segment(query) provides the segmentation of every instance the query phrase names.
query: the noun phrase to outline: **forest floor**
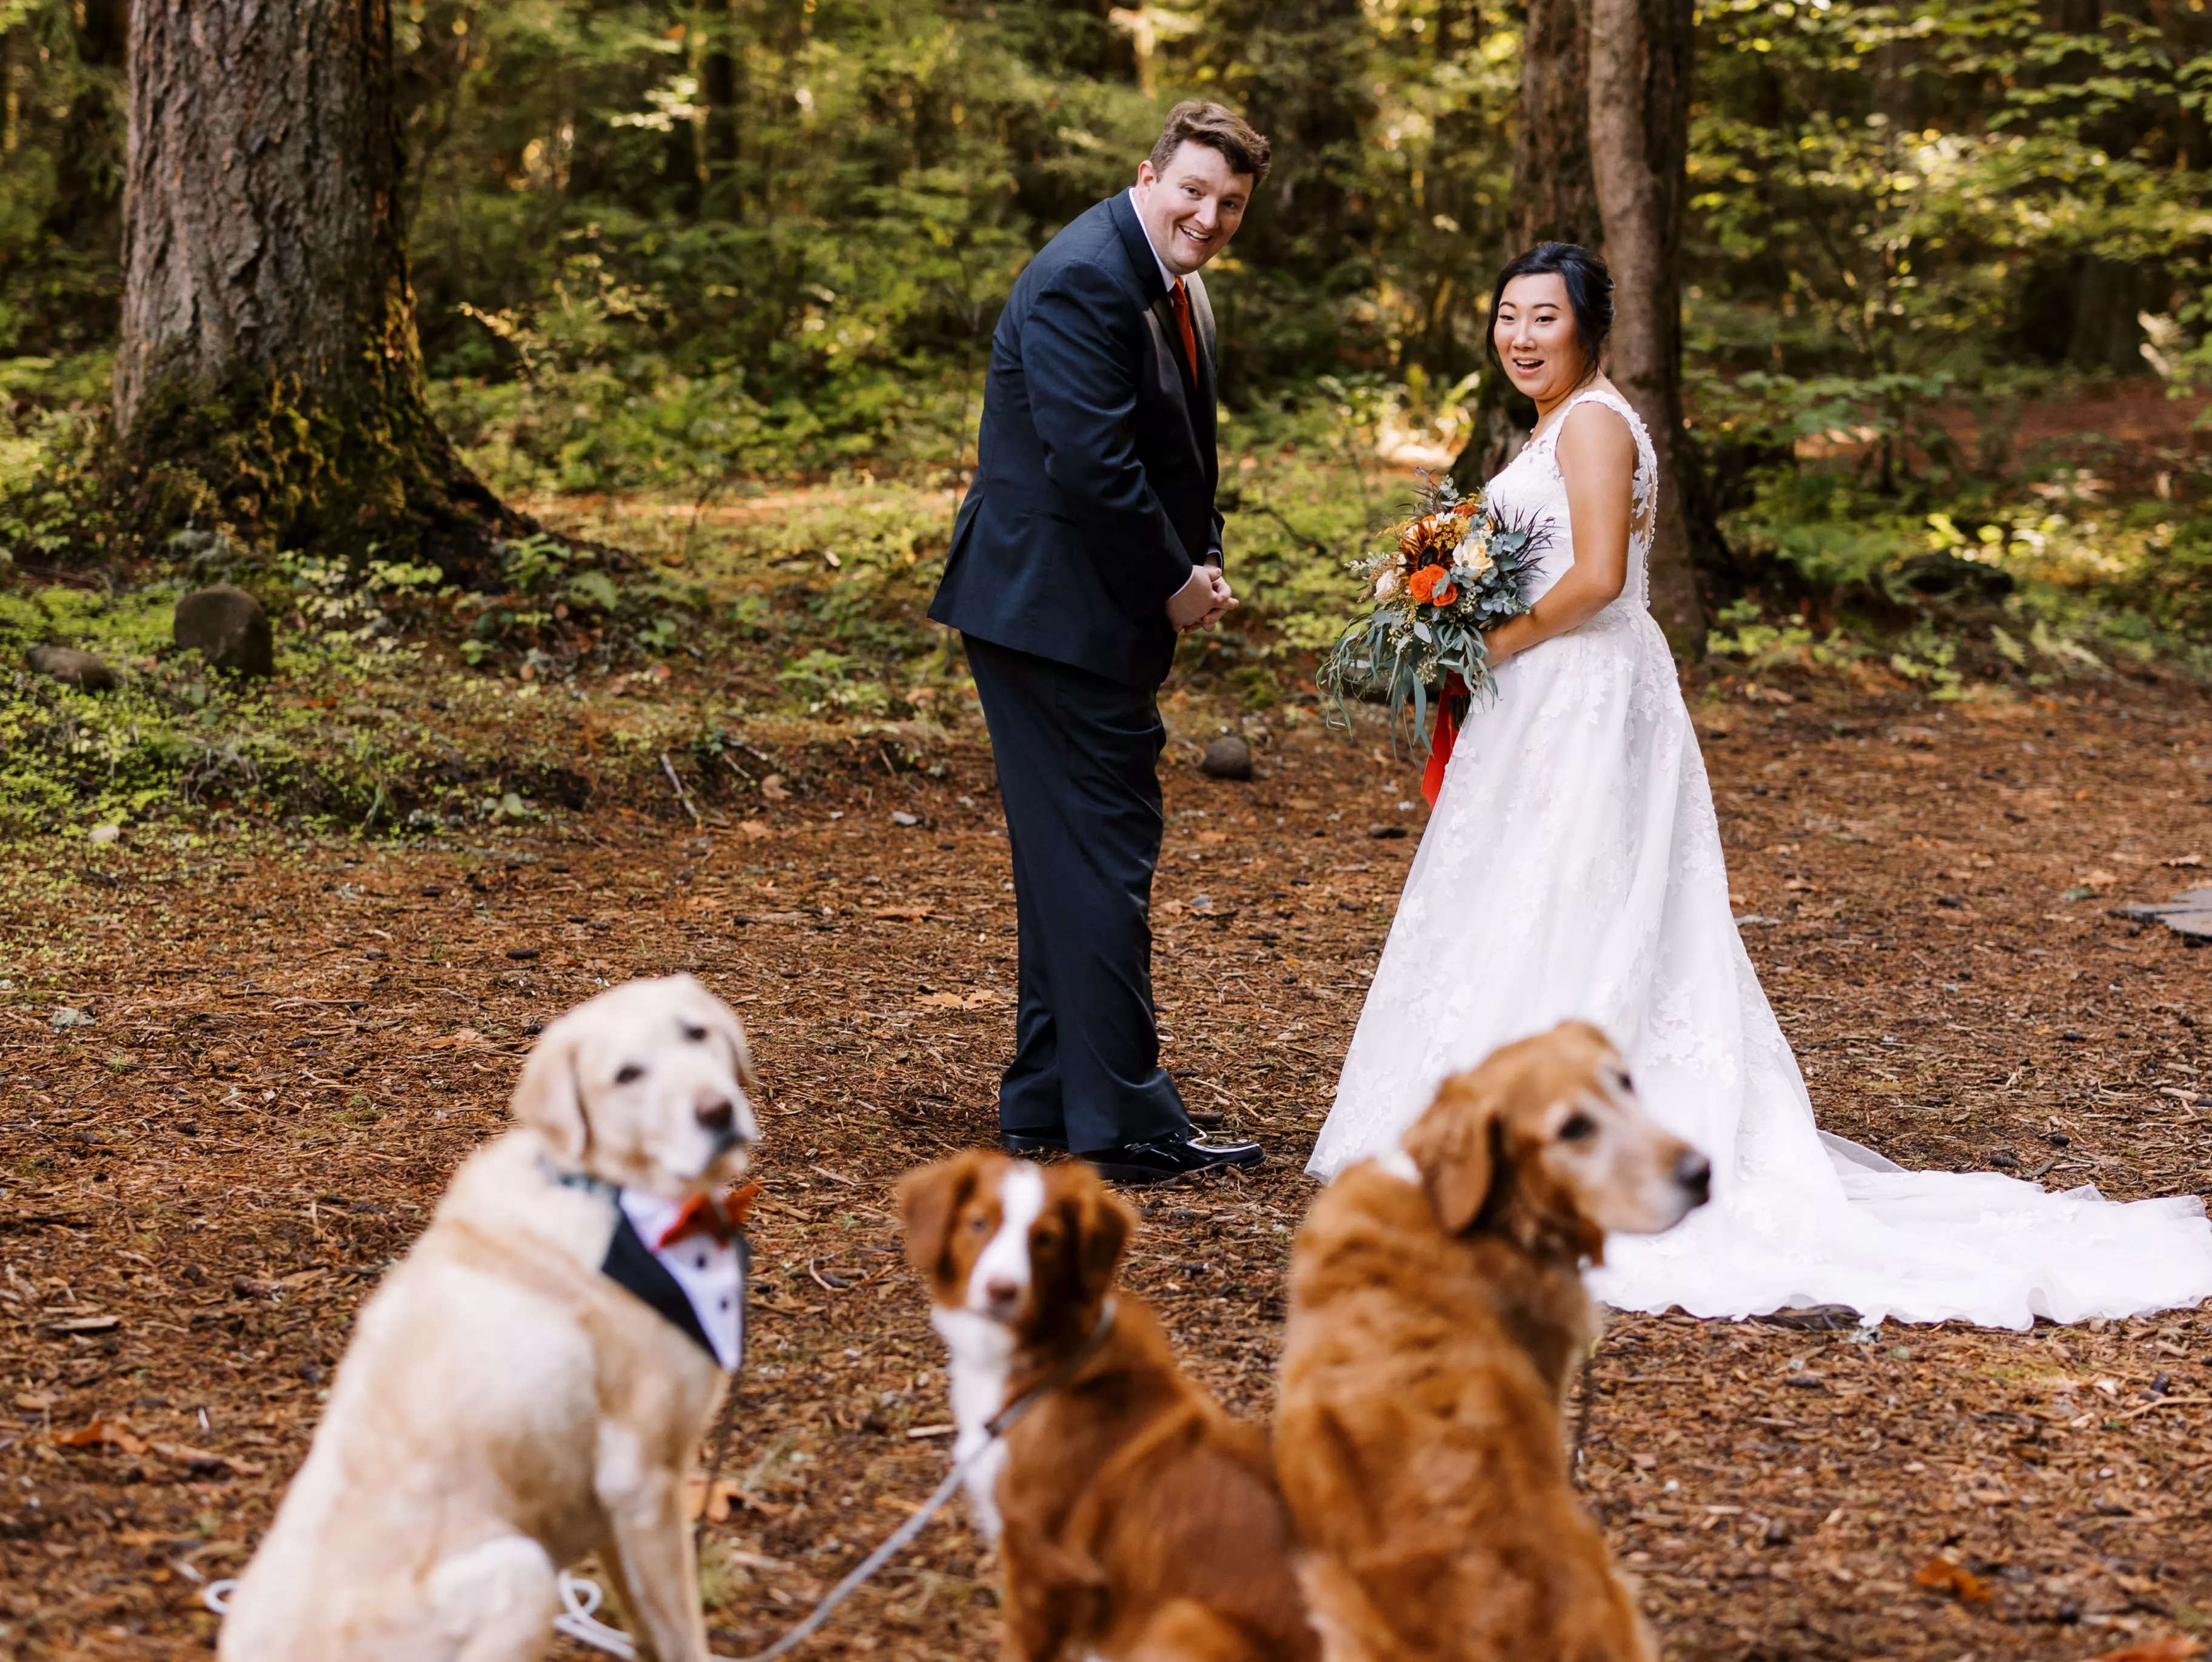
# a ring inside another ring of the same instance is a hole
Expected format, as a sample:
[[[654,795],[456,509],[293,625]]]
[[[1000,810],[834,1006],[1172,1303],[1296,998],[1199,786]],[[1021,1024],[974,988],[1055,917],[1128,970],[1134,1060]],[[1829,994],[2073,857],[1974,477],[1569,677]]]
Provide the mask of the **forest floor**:
[[[814,793],[692,822],[617,810],[415,843],[133,828],[119,844],[19,843],[0,872],[0,1655],[151,1659],[207,1653],[202,1582],[239,1571],[304,1450],[356,1312],[468,1149],[495,1133],[532,1027],[618,978],[696,969],[744,1016],[766,1079],[754,1339],[705,1557],[716,1649],[743,1654],[777,1633],[934,1484],[947,1455],[941,1353],[900,1250],[887,1185],[910,1164],[987,1140],[1013,987],[1013,908],[987,755],[963,739],[919,770],[829,778]],[[2212,852],[2212,703],[2193,689],[2114,682],[2063,697],[1940,707],[1811,687],[1787,705],[1704,692],[1697,703],[1749,945],[1828,1125],[1912,1166],[2005,1169],[2124,1198],[2204,1191],[2212,957],[2109,913],[2185,886]],[[2025,1659],[2187,1654],[2212,1628],[2212,1311],[2023,1333],[1888,1325],[1874,1333],[1642,1315],[1615,1319],[1597,1356],[1586,1493],[1674,1658]],[[1290,1230],[1314,1191],[1302,1173],[1420,825],[1412,770],[1370,731],[1348,738],[1277,713],[1258,725],[1259,779],[1214,782],[1172,750],[1157,977],[1172,1063],[1190,1096],[1271,1149],[1258,1174],[1146,1193],[1127,1280],[1159,1308],[1189,1366],[1240,1413],[1267,1411]],[[839,1616],[804,1654],[975,1658],[995,1653],[992,1565],[956,1510]],[[1212,713],[1179,704],[1170,721],[1202,739]]]

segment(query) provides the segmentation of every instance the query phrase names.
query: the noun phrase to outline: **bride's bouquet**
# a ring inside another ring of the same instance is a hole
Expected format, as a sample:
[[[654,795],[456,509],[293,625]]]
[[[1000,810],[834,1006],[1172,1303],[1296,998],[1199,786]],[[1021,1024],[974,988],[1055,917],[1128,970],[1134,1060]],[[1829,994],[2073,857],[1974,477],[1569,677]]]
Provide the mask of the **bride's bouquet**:
[[[1529,610],[1527,591],[1544,541],[1540,527],[1506,522],[1480,497],[1462,499],[1448,477],[1438,482],[1425,478],[1415,514],[1396,528],[1389,545],[1352,563],[1366,581],[1371,609],[1350,624],[1322,663],[1316,682],[1342,725],[1350,700],[1383,703],[1395,727],[1408,715],[1417,744],[1427,749],[1431,701],[1444,706],[1447,725],[1456,726],[1458,713],[1449,707],[1462,697],[1492,695],[1496,688],[1481,631]]]

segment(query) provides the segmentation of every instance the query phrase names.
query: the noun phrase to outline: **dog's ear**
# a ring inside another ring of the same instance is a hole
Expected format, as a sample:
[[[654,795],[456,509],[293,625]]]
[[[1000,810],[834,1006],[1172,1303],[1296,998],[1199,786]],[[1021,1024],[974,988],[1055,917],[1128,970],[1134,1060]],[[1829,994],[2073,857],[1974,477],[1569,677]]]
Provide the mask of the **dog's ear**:
[[[1404,1137],[1403,1147],[1421,1174],[1422,1183],[1439,1225],[1450,1235],[1464,1234],[1480,1216],[1498,1176],[1498,1136],[1504,1101],[1494,1081],[1484,1078],[1485,1069],[1455,1075],[1444,1081],[1431,1106]]]
[[[1111,1285],[1136,1222],[1135,1215],[1128,1204],[1109,1191],[1090,1167],[1079,1163],[1058,1169],[1074,1187],[1067,1201],[1073,1237],[1073,1259],[1079,1291],[1086,1302],[1103,1296]]]
[[[733,1010],[695,978],[687,974],[674,978],[698,994],[702,1003],[711,1014],[710,1026],[728,1052],[734,1078],[749,1098],[757,1098],[759,1087],[750,1052],[749,1043],[741,1021]]]
[[[518,1122],[538,1131],[556,1157],[569,1164],[580,1164],[590,1150],[592,1137],[588,1112],[583,1101],[576,1070],[578,1029],[564,1019],[549,1027],[526,1059],[510,1101],[510,1112]]]
[[[932,1276],[942,1259],[951,1223],[975,1188],[984,1155],[973,1150],[912,1170],[902,1176],[896,1186],[907,1261],[917,1275]]]

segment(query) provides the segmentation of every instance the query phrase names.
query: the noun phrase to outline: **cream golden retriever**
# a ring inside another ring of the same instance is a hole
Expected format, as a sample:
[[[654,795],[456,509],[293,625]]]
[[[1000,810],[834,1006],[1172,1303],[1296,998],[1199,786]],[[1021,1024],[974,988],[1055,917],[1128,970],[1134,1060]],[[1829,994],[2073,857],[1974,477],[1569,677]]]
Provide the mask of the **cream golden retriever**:
[[[518,1126],[464,1163],[418,1242],[363,1309],[310,1452],[229,1604],[218,1647],[224,1662],[503,1662],[540,1656],[550,1640],[558,1570],[595,1551],[613,1583],[641,1654],[665,1662],[696,1662],[708,1654],[682,1492],[688,1465],[727,1382],[713,1314],[678,1297],[667,1312],[612,1277],[623,1252],[667,1265],[644,1234],[741,1173],[757,1133],[746,1039],[734,1014],[688,975],[611,988],[551,1024],[525,1065],[512,1103]],[[733,1252],[711,1230],[695,1256],[703,1272],[713,1248]],[[742,1312],[724,1310],[731,1336]]]
[[[1618,1053],[1594,1026],[1571,1022],[1498,1051],[1475,1070],[1449,1078],[1397,1149],[1346,1171],[1314,1204],[1292,1248],[1291,1304],[1274,1443],[1279,1477],[1306,1553],[1301,1572],[1327,1662],[1644,1662],[1654,1654],[1630,1594],[1571,1490],[1562,1447],[1561,1410],[1569,1377],[1595,1331],[1581,1267],[1601,1260],[1607,1232],[1656,1233],[1671,1227],[1710,1196],[1709,1163],[1642,1110]]]

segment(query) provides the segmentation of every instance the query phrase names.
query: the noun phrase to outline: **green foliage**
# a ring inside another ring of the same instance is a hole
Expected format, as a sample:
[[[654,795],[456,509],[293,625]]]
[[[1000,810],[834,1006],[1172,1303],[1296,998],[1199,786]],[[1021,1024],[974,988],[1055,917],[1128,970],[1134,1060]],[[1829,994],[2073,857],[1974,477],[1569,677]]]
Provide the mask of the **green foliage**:
[[[398,636],[402,619],[422,617],[443,597],[434,569],[376,561],[359,577],[330,561],[291,555],[255,582],[278,619],[278,676],[270,683],[217,674],[169,644],[176,597],[240,555],[210,537],[185,543],[175,573],[114,591],[18,581],[0,589],[0,837],[153,818],[185,810],[308,816],[373,829],[477,817],[487,782],[495,808],[506,792],[557,789],[565,746],[554,733],[518,739],[501,688],[442,670]],[[118,688],[83,693],[22,669],[28,648],[63,645],[96,652],[122,678]],[[451,731],[433,731],[431,706],[453,718]]]
[[[225,538],[236,504],[198,494],[189,464],[141,483],[197,516],[185,542],[143,547],[102,510],[104,401],[119,281],[120,0],[0,0],[0,811],[14,826],[181,799],[326,804],[340,817],[529,810],[489,744],[468,750],[463,781],[428,785],[439,724],[305,711],[175,661],[154,622],[179,585],[228,575],[252,583],[282,618],[287,675],[410,704],[426,684],[489,722],[533,704],[712,671],[729,707],[617,731],[608,752],[652,761],[671,743],[750,766],[703,739],[747,713],[842,727],[937,715],[962,694],[955,646],[924,617],[964,480],[996,308],[1031,250],[1130,175],[1170,100],[1194,92],[1234,100],[1276,140],[1279,161],[1232,251],[1208,271],[1224,346],[1223,503],[1241,610],[1181,647],[1182,674],[1259,703],[1300,694],[1359,597],[1346,564],[1406,504],[1409,433],[1452,449],[1482,352],[1489,270],[1507,234],[1522,53],[1516,15],[1440,0],[1217,0],[1189,10],[929,0],[790,5],[427,0],[395,9],[417,314],[435,414],[486,481],[587,544],[532,535],[498,543],[456,584],[381,530],[320,561]],[[1684,270],[1690,404],[1736,563],[1713,576],[1714,655],[1731,674],[1830,673],[1948,696],[2158,659],[2212,672],[2212,488],[2200,453],[2127,452],[2087,431],[2028,440],[2032,409],[2133,375],[2182,397],[2212,391],[2212,15],[2177,6],[2087,11],[2013,0],[1703,0]],[[82,695],[15,673],[25,646],[66,639],[114,653],[131,675],[122,693]],[[305,519],[354,510],[319,498],[321,459],[354,434],[315,433],[262,494]],[[188,411],[210,446],[286,414],[267,390]],[[2003,574],[2009,593],[1928,593],[1911,562],[1944,554]],[[37,585],[69,569],[115,580],[106,597]]]
[[[0,0],[0,76],[5,79],[0,130],[0,359],[37,354],[62,357],[101,353],[115,323],[122,285],[117,246],[120,238],[124,126],[122,69],[126,8],[122,0]]]
[[[2031,0],[1705,0],[1700,9],[1700,98],[1694,114],[1689,335],[1699,404],[1721,432],[1756,445],[1847,434],[1888,490],[1915,466],[1932,466],[1944,482],[2002,466],[2003,420],[1983,422],[1983,454],[1963,456],[1935,418],[1939,402],[1971,404],[1987,416],[2054,382],[2056,371],[2122,375],[2143,370],[2144,316],[2165,318],[2177,359],[2212,273],[2212,213],[2208,213],[2204,95],[2212,81],[2212,26],[2177,9],[2155,23],[2116,12],[2082,27],[2054,27]]]
[[[0,422],[0,575],[12,564],[50,566],[65,563],[105,539],[108,530],[105,504],[105,421],[81,407],[52,409],[32,405],[15,423]]]

